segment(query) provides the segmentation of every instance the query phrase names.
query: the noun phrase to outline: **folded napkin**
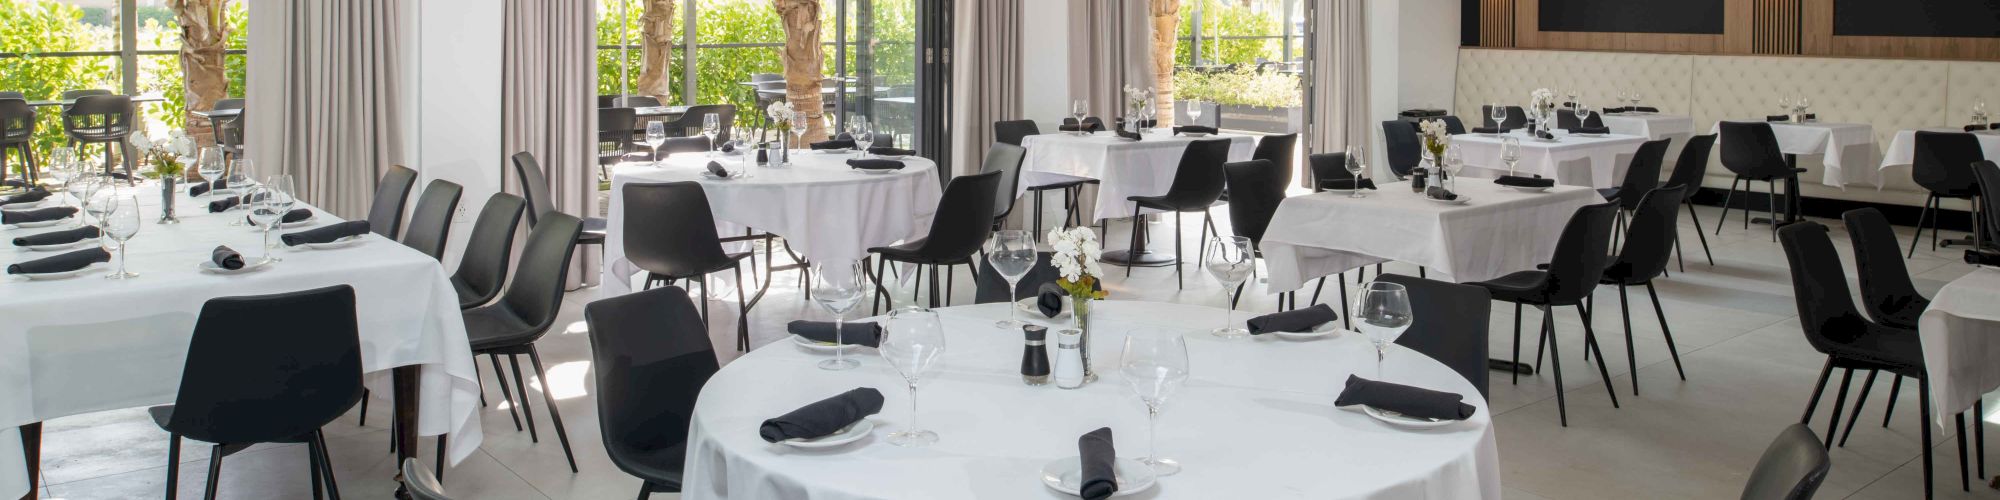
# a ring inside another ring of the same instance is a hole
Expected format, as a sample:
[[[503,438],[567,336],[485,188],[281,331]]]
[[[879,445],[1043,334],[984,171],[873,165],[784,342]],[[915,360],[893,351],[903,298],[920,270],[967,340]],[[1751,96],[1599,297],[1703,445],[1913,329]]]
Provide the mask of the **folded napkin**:
[[[1250,334],[1255,335],[1273,332],[1308,332],[1321,325],[1338,320],[1338,314],[1327,304],[1320,304],[1307,308],[1264,315],[1250,319],[1247,323]]]
[[[51,192],[36,186],[27,192],[0,198],[0,206],[39,202],[50,196]]]
[[[778,417],[766,420],[760,426],[760,436],[768,442],[774,443],[790,439],[808,439],[829,435],[880,411],[884,401],[883,397],[877,389],[864,387],[851,390],[841,394],[809,404]]]
[[[1501,134],[1506,132],[1506,129],[1499,127],[1475,127],[1471,130],[1472,133],[1487,134]]]
[[[1037,310],[1046,317],[1053,318],[1062,312],[1065,304],[1069,297],[1067,291],[1054,283],[1044,283],[1038,288],[1036,304]]]
[[[1790,121],[1790,117],[1787,115],[1769,115],[1765,118],[1767,122],[1786,122]]]
[[[735,153],[737,149],[734,141],[724,143],[718,148],[720,152],[727,154],[731,154]]]
[[[1059,128],[1060,131],[1073,132],[1096,132],[1105,130],[1102,120],[1096,117],[1086,117],[1080,125],[1074,118],[1065,118],[1063,123]]]
[[[227,211],[243,203],[240,197],[230,197],[213,201],[208,206],[209,213],[219,213]]]
[[[1136,141],[1143,140],[1143,135],[1139,133],[1125,131],[1121,129],[1116,132],[1119,137]]]
[[[230,270],[237,270],[242,268],[246,265],[241,254],[225,245],[221,245],[213,249],[211,255],[211,262],[222,268]]]
[[[1969,132],[1987,130],[1991,128],[1989,124],[1975,124],[1971,125],[1967,125],[1963,127],[1963,131]]]
[[[1349,190],[1356,189],[1356,181],[1353,179],[1329,179],[1321,182],[1325,189],[1342,190]],[[1359,182],[1359,188],[1372,190],[1377,188],[1372,179],[1361,179]]]
[[[1803,119],[1807,121],[1813,121],[1817,119],[1816,114],[1810,113],[1806,113],[1808,114],[1803,115]]]
[[[1552,187],[1556,184],[1553,179],[1540,177],[1541,176],[1527,177],[1504,175],[1494,181],[1495,184],[1506,186],[1523,187]]]
[[[1385,382],[1368,380],[1351,374],[1343,390],[1335,402],[1336,406],[1364,405],[1418,418],[1461,420],[1471,417],[1476,411],[1476,407],[1464,403],[1462,395]]]
[[[371,231],[368,222],[364,220],[354,220],[298,232],[284,234],[279,237],[286,246],[294,246],[306,244],[328,243],[346,237],[366,234]]]
[[[888,147],[872,147],[867,150],[869,154],[889,156],[916,156],[917,152],[913,150]]]
[[[849,150],[857,148],[857,144],[852,139],[844,140],[837,139],[819,142],[814,142],[809,145],[812,150]]]
[[[1196,133],[1215,134],[1220,133],[1216,128],[1196,125],[1190,125],[1188,126],[1178,126],[1173,128],[1173,133],[1177,135],[1188,133]]]
[[[707,163],[706,168],[709,173],[717,177],[726,178],[731,175],[729,171],[718,162],[712,161]]]
[[[280,218],[277,224],[286,224],[305,221],[313,217],[311,209],[293,209],[284,213]],[[252,216],[246,216],[245,222],[254,226],[258,224]]]
[[[1078,490],[1079,496],[1086,500],[1100,500],[1110,497],[1118,491],[1118,484],[1116,480],[1116,455],[1111,428],[1103,427],[1085,434],[1078,438],[1078,444],[1081,478]]]
[[[1600,111],[1606,113],[1623,113],[1631,111],[1631,107],[1614,107],[1610,108],[1605,108]]]
[[[36,246],[69,244],[86,239],[99,237],[102,233],[96,226],[85,226],[80,228],[29,235],[15,238],[12,243],[16,246]]]
[[[39,274],[65,272],[82,269],[96,263],[111,261],[111,254],[100,247],[94,247],[65,253],[50,257],[17,263],[9,266],[7,270],[7,274]]]
[[[1569,129],[1571,133],[1586,134],[1607,134],[1612,133],[1608,127],[1577,127]]]
[[[218,179],[211,183],[207,182],[194,185],[189,190],[189,196],[200,196],[212,190],[225,189],[228,187],[228,179]]]
[[[2000,251],[1995,251],[1975,249],[1965,251],[1964,259],[1967,264],[1989,267],[2000,267]]]
[[[63,219],[74,215],[77,211],[76,207],[59,206],[38,209],[17,211],[0,211],[0,224],[19,224],[51,221]]]
[[[838,343],[849,345],[858,345],[868,347],[877,347],[882,329],[876,322],[849,322],[841,327]],[[796,320],[787,324],[787,332],[817,342],[836,343],[835,322]]]
[[[904,167],[903,162],[897,160],[875,159],[851,159],[846,162],[851,168],[867,170],[898,170]]]
[[[1652,113],[1658,113],[1659,109],[1655,107],[1642,107],[1636,107],[1628,108],[1632,111]]]

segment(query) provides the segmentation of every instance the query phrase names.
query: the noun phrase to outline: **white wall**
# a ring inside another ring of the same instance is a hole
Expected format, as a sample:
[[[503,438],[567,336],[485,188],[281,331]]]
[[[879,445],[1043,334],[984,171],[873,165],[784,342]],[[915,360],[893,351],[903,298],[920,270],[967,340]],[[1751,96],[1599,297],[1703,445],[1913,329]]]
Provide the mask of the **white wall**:
[[[501,74],[503,17],[500,0],[429,0],[411,3],[406,16],[407,30],[402,35],[410,91],[404,94],[407,125],[406,156],[410,168],[420,171],[420,186],[437,178],[457,183],[465,187],[451,236],[447,262],[455,262],[470,231],[470,222],[488,197],[502,189],[504,157],[501,147]]]
[[[1455,0],[1367,0],[1365,5],[1369,62],[1369,114],[1371,123],[1396,119],[1399,111],[1412,108],[1451,109],[1454,98],[1459,35],[1460,3]],[[1379,127],[1371,125],[1371,163],[1380,177],[1388,175],[1386,156]]]

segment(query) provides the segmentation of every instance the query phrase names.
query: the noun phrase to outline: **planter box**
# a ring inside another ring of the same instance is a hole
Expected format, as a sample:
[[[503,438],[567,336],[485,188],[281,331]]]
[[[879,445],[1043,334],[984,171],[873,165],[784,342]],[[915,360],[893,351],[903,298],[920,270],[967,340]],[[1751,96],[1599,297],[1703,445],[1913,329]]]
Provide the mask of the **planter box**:
[[[1175,124],[1180,125],[1201,125],[1215,127],[1220,118],[1219,105],[1210,102],[1190,101],[1175,101]],[[1201,111],[1200,123],[1191,123],[1187,118],[1189,109],[1198,106]]]
[[[1220,128],[1272,134],[1284,134],[1303,130],[1303,109],[1298,107],[1276,108],[1230,105],[1220,105],[1218,116],[1220,123]]]

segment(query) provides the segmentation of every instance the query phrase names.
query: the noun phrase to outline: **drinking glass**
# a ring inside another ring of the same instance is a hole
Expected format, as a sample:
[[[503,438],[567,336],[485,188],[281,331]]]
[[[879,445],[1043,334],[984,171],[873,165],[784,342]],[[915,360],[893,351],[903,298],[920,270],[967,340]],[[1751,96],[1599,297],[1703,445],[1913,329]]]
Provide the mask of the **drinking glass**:
[[[267,184],[253,187],[245,192],[245,196],[256,201],[250,203],[248,218],[260,232],[260,247],[262,251],[263,259],[272,259],[271,253],[270,235],[274,226],[282,219],[283,211],[278,206],[276,189]]]
[[[1807,97],[1801,96],[1796,103],[1797,112],[1802,115],[1806,113],[1811,108],[1811,99]]]
[[[1446,189],[1455,191],[1455,183],[1464,166],[1464,156],[1459,144],[1453,143],[1447,146],[1442,165],[1447,176],[1443,185]]]
[[[1223,302],[1226,309],[1224,325],[1211,331],[1212,335],[1224,338],[1239,338],[1248,336],[1247,329],[1236,326],[1233,320],[1233,306],[1230,301],[1234,291],[1254,274],[1255,264],[1255,252],[1249,238],[1240,236],[1214,239],[1206,251],[1202,264],[1222,285]]]
[[[214,181],[219,180],[226,170],[223,152],[219,146],[208,146],[200,150],[196,164],[197,172],[204,181],[212,185]]]
[[[1182,470],[1177,461],[1161,456],[1157,450],[1156,433],[1158,416],[1166,400],[1173,395],[1188,378],[1190,370],[1185,339],[1179,335],[1135,331],[1127,332],[1121,356],[1121,372],[1131,389],[1148,408],[1148,456],[1139,460],[1152,468],[1157,475],[1172,475]]]
[[[1507,165],[1508,171],[1508,175],[1515,175],[1515,167],[1520,158],[1520,143],[1518,139],[1511,136],[1501,138],[1501,160]]]
[[[1504,105],[1496,102],[1489,105],[1489,113],[1495,127],[1504,127],[1508,116],[1508,111]]]
[[[1011,329],[1021,324],[1018,320],[1019,308],[1015,303],[1018,283],[1035,265],[1038,258],[1033,232],[1025,230],[1002,230],[994,233],[987,245],[986,251],[988,262],[1007,282],[1009,294],[1008,309],[1010,313],[1008,319],[996,322],[995,328]]]
[[[1634,112],[1641,112],[1635,108],[1640,106],[1643,99],[1641,92],[1634,90],[1631,95],[1631,101],[1634,108]]]
[[[102,220],[116,207],[118,186],[118,180],[108,175],[98,174],[93,176],[92,181],[86,189],[86,200],[83,211],[98,221],[96,225],[102,225]]]
[[[1350,194],[1349,198],[1359,198],[1364,197],[1361,181],[1361,175],[1366,168],[1364,159],[1365,153],[1365,148],[1358,145],[1348,145],[1345,154],[1346,158],[1344,167],[1349,172],[1354,183],[1354,188]]]
[[[73,165],[76,161],[75,149],[59,146],[52,149],[49,159],[49,172],[54,175],[52,179],[60,184],[65,183],[73,174]]]
[[[1577,117],[1579,126],[1587,126],[1589,119],[1593,113],[1592,109],[1579,102],[1575,108],[1575,112]]]
[[[272,232],[282,221],[282,216],[296,206],[296,198],[293,179],[290,175],[279,174],[267,177],[260,187],[265,188],[264,195],[260,200],[258,204],[252,206],[253,211],[261,209],[272,213],[273,220],[267,223],[259,222],[260,226],[263,230],[263,243],[265,259],[275,262],[281,260],[269,252],[277,246],[277,242],[271,238]]]
[[[1789,96],[1781,96],[1778,100],[1778,106],[1781,110],[1781,114],[1789,114],[1793,109],[1793,99]]]
[[[1571,86],[1564,91],[1567,98],[1566,102],[1574,104],[1580,107],[1580,103],[1578,101],[1579,92],[1575,87]]]
[[[850,134],[856,145],[860,158],[868,158],[867,150],[872,146],[874,139],[870,126],[865,120],[857,120],[849,123]]]
[[[1137,131],[1142,133],[1150,128],[1146,122],[1154,120],[1157,116],[1157,107],[1155,99],[1148,98],[1141,106],[1139,115],[1140,123]]]
[[[1200,118],[1203,114],[1203,110],[1200,104],[1196,102],[1189,102],[1188,105],[1187,114],[1189,118],[1189,125],[1200,125]]]
[[[1073,100],[1071,108],[1071,116],[1076,120],[1079,129],[1076,133],[1079,135],[1088,135],[1088,132],[1083,131],[1082,122],[1088,116],[1089,104],[1087,100]]]
[[[909,391],[911,411],[909,424],[902,430],[889,434],[889,442],[897,446],[922,447],[936,442],[939,436],[934,432],[922,428],[918,423],[917,392],[921,379],[936,368],[946,347],[945,340],[937,313],[927,309],[905,308],[891,312],[886,322],[884,335],[879,344],[878,353],[903,377]]]
[[[1368,284],[1361,293],[1351,316],[1356,319],[1359,329],[1368,335],[1378,354],[1376,375],[1378,379],[1382,377],[1382,361],[1386,354],[1387,346],[1413,323],[1413,315],[1407,290],[1402,284],[1375,281]]]
[[[802,111],[792,114],[789,120],[793,137],[793,143],[789,149],[799,150],[803,150],[809,147],[803,143],[803,137],[807,131],[808,119]]]
[[[710,148],[708,156],[713,158],[716,154],[716,148],[715,139],[720,135],[721,129],[719,115],[715,113],[708,113],[703,115],[702,134],[709,139]]]
[[[1973,105],[1972,120],[1974,125],[1984,125],[1988,123],[1988,113],[1986,109],[1986,102],[1982,99],[1978,99]]]
[[[105,276],[109,279],[125,279],[137,277],[137,273],[126,271],[128,242],[141,228],[140,208],[136,197],[127,195],[111,197],[102,203],[109,206],[99,221],[103,234],[117,242],[119,266],[116,272]]]
[[[843,263],[831,263],[823,261],[813,261],[810,270],[814,282],[811,298],[835,317],[835,358],[820,361],[818,365],[823,370],[848,370],[858,366],[858,360],[844,358],[847,348],[843,338],[845,315],[856,307],[859,301],[867,293],[866,276],[860,261],[847,261]]]
[[[654,166],[659,166],[658,148],[666,141],[667,137],[664,124],[657,121],[647,123],[646,128],[644,143],[648,145],[652,152],[653,162]]]

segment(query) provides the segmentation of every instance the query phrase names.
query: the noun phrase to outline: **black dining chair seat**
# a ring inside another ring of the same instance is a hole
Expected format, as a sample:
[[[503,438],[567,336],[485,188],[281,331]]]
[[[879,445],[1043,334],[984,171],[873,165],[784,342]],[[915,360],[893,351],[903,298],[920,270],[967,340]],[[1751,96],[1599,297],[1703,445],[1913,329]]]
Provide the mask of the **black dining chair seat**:
[[[464,311],[462,316],[472,350],[480,351],[518,344],[520,338],[534,335],[538,325],[529,324],[518,315],[503,307],[485,307]]]
[[[962,264],[971,265],[975,256],[993,233],[995,198],[1003,172],[997,170],[978,174],[958,176],[950,181],[938,203],[931,227],[925,237],[898,245],[868,248],[867,252],[882,259],[882,266],[872,268],[872,279],[876,287],[876,295],[870,304],[873,311],[886,298],[886,288],[882,286],[882,271],[891,261],[930,266],[930,307],[947,306],[952,288],[948,280],[940,293],[938,266],[945,266],[945,279],[952,280],[951,265]]]
[[[638,498],[645,499],[655,492],[679,492],[682,485],[689,427],[697,398],[708,380],[720,369],[711,342],[685,288],[665,287],[593,302],[585,307],[584,316],[588,326],[601,435],[608,456],[619,469],[645,480]]]
[[[1494,300],[1515,302],[1520,301],[1538,301],[1547,295],[1544,285],[1548,276],[1547,272],[1538,270],[1514,272],[1491,280],[1481,282],[1481,286],[1487,288],[1493,295]]]

